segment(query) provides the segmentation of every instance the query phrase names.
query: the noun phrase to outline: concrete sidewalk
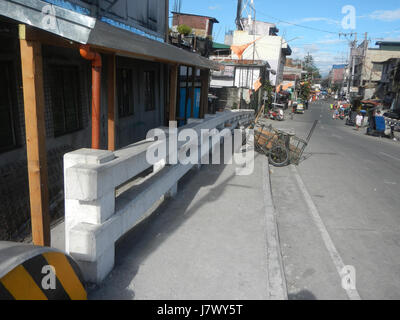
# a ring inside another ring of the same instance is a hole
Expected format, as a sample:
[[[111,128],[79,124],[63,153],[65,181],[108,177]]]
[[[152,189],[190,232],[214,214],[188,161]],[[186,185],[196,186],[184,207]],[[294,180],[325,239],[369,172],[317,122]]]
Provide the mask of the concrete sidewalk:
[[[235,165],[216,165],[204,166],[199,170],[188,173],[180,182],[176,198],[164,201],[149,218],[136,227],[117,243],[115,268],[101,286],[90,289],[89,299],[202,299],[206,300],[229,299],[283,299],[287,298],[280,258],[279,243],[277,236],[274,212],[269,185],[269,171],[266,157],[257,155],[255,161],[255,170],[251,176],[235,176]]]

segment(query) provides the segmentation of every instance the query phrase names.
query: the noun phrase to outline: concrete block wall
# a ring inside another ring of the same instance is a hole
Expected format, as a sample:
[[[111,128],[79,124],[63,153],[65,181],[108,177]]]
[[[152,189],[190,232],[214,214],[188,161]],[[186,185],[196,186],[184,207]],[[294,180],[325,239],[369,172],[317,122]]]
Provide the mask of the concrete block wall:
[[[65,195],[65,207],[66,249],[80,264],[86,281],[94,283],[101,283],[112,269],[114,265],[115,242],[122,236],[150,214],[150,209],[161,199],[174,196],[178,192],[177,183],[195,165],[189,164],[166,165],[167,154],[164,160],[154,166],[153,172],[140,183],[135,185],[116,197],[116,189],[130,181],[153,166],[146,161],[146,153],[149,147],[153,144],[155,140],[145,140],[115,152],[86,149],[81,149],[64,155]],[[190,119],[187,125],[178,130],[190,128],[195,130],[199,136],[202,129],[226,128],[233,129],[240,125],[249,124],[254,118],[254,110],[239,110],[233,111],[219,112],[215,115],[206,115],[204,120]],[[178,153],[186,154],[188,147],[183,148],[184,142],[178,142]],[[213,150],[215,146],[209,139],[209,149]],[[203,157],[205,153],[199,152],[199,158]]]

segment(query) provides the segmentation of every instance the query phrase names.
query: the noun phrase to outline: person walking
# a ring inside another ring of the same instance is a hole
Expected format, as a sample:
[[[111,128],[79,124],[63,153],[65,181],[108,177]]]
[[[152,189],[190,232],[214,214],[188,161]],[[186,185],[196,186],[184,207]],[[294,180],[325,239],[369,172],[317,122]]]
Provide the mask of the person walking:
[[[356,117],[356,130],[358,131],[361,126],[362,126],[363,122],[363,117],[361,113],[357,113],[359,114]]]

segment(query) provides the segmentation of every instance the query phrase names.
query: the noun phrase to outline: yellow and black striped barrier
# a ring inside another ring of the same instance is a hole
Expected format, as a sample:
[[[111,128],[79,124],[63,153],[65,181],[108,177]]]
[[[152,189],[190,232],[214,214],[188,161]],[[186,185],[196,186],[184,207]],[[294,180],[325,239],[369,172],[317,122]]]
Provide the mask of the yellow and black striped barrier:
[[[64,253],[55,249],[24,244],[0,241],[0,300],[86,300],[87,296],[82,275],[78,265],[71,257]]]

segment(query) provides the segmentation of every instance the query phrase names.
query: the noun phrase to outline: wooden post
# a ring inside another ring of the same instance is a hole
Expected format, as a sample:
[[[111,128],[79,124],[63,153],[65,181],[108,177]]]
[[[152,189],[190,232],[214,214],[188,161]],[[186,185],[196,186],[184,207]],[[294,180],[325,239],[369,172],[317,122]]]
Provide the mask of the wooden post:
[[[178,73],[178,65],[172,65],[170,71],[170,84],[169,97],[170,95],[169,104],[169,121],[175,121],[176,119],[176,114],[177,94]]]
[[[194,118],[194,114],[195,94],[195,85],[196,73],[196,69],[194,66],[192,69],[192,79],[191,96],[191,116],[189,117]]]
[[[34,245],[50,246],[50,228],[49,205],[47,162],[46,148],[45,115],[45,110],[43,80],[43,71],[41,42],[26,40],[26,31],[24,25],[20,25],[20,47],[22,70],[23,89],[27,156],[29,182],[32,236]]]
[[[116,89],[116,60],[115,55],[110,55],[108,58],[108,81],[107,79],[108,85],[108,150],[115,151],[116,146],[115,131],[115,111]]]
[[[208,111],[208,101],[209,81],[209,70],[207,69],[202,69],[201,72],[201,89],[200,118],[204,118],[204,116]]]

